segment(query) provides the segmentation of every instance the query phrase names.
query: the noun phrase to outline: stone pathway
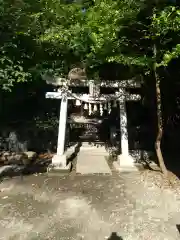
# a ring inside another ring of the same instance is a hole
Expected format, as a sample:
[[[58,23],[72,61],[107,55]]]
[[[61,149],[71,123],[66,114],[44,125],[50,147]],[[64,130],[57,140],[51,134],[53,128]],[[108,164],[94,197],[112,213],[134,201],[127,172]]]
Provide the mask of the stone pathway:
[[[101,240],[105,239],[134,240],[180,240],[180,235],[175,225],[180,224],[180,195],[176,195],[171,189],[164,190],[153,185],[151,181],[143,182],[140,173],[123,174],[119,175],[113,172],[112,176],[83,176],[85,175],[70,177],[55,177],[49,178],[45,175],[41,175],[25,177],[23,181],[18,178],[7,180],[0,184],[0,239],[5,240],[44,240],[48,239],[53,240]]]
[[[84,175],[89,174],[112,174],[110,169],[104,156],[94,156],[83,154],[81,154],[77,159],[76,172]]]
[[[99,147],[99,148],[91,146],[87,144],[83,144],[80,149],[80,151],[77,157],[76,172],[76,173],[84,175],[91,174],[107,174],[111,175],[112,173],[109,167],[105,155],[106,157],[107,153],[104,147]]]

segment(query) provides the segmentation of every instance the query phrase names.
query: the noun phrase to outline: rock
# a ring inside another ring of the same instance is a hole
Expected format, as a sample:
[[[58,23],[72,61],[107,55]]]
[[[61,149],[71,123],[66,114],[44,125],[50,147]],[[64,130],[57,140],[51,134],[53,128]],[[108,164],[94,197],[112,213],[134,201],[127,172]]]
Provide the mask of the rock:
[[[14,156],[10,155],[12,156],[7,156],[7,159],[9,163],[15,162],[14,161]]]
[[[7,152],[3,152],[0,157],[0,161],[5,163],[8,164],[22,164],[26,165],[30,163],[30,162],[36,158],[37,154],[35,152],[31,151],[28,151],[23,153],[19,153],[11,152],[13,153]]]
[[[9,158],[10,154],[9,152],[1,152],[0,161],[3,162],[8,161],[8,156]]]
[[[9,164],[21,164],[22,163],[23,155],[21,154],[16,154],[14,155],[13,153],[12,155],[7,157],[8,163]]]
[[[6,161],[6,158],[3,156],[1,156],[0,161],[2,162]]]
[[[31,161],[35,159],[37,155],[36,152],[30,151],[25,152],[23,153],[23,157],[22,160],[24,165],[26,165],[30,163]]]
[[[28,158],[29,159],[33,159],[37,156],[36,152],[30,151],[26,151],[28,152],[24,152],[24,153]]]
[[[10,156],[10,153],[9,152],[5,152],[4,151],[3,156],[6,157]]]

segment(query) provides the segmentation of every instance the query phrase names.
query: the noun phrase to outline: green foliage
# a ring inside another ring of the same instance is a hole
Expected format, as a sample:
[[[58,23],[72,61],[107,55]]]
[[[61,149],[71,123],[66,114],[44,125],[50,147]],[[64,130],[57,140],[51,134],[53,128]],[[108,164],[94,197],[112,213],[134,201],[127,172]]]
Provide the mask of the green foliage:
[[[179,42],[180,32],[180,9],[174,6],[169,6],[164,8],[162,11],[158,12],[157,8],[156,10],[155,8],[152,18],[152,22],[150,28],[152,34],[151,35],[152,39],[159,45],[160,57],[159,62],[156,66],[167,66],[172,59],[177,58],[180,54],[180,46]]]
[[[16,5],[11,5],[11,1],[1,1],[0,6],[0,36],[1,40],[0,45],[0,86],[4,89],[8,90],[12,87],[14,82],[17,81],[17,82],[26,80],[25,79],[28,74],[23,70],[22,61],[19,60],[21,59],[16,59],[16,57],[14,54],[18,47],[16,43],[15,44],[15,40],[17,36],[17,31],[20,31],[20,27],[18,30],[18,26],[22,25],[21,22],[22,21],[21,17],[24,18],[24,14],[23,12],[21,13],[22,8],[21,4],[17,3]]]
[[[78,62],[84,62],[87,68],[91,68],[96,67],[105,62],[113,62],[115,61],[124,64],[137,64],[141,65],[145,57],[126,54],[124,50],[128,48],[129,40],[123,34],[126,27],[136,19],[136,17],[141,8],[143,1],[122,0],[116,1],[108,0],[110,1],[94,1],[94,4],[90,4],[84,11],[84,4],[78,2],[73,4],[57,4],[56,1],[53,2],[54,6],[47,1],[46,6],[42,11],[44,15],[48,16],[45,21],[47,27],[39,39],[42,44],[51,44],[53,48],[53,54],[59,54],[59,57],[65,59],[64,65],[70,67],[71,64]],[[48,25],[49,19],[53,19],[53,21]],[[54,11],[51,11],[53,7]]]
[[[180,10],[176,7],[155,7],[143,0],[103,0],[99,1],[85,0],[72,1],[64,0],[42,0],[38,1],[28,0],[21,0],[17,1],[7,0],[6,1],[0,0],[0,86],[5,89],[10,89],[14,83],[34,80],[45,72],[50,72],[56,75],[67,76],[68,71],[73,65],[82,64],[96,76],[95,69],[107,62],[115,62],[125,65],[139,67],[144,71],[151,68],[153,60],[152,45],[156,42],[158,53],[157,62],[158,66],[166,65],[174,58],[178,57],[180,53],[179,36]],[[142,15],[148,9],[148,14]]]
[[[13,86],[14,82],[23,82],[27,80],[30,75],[28,72],[23,71],[23,67],[22,67],[20,62],[16,62],[18,63],[16,65],[11,59],[6,56],[2,56],[1,54],[0,63],[0,86],[5,90],[10,90]]]

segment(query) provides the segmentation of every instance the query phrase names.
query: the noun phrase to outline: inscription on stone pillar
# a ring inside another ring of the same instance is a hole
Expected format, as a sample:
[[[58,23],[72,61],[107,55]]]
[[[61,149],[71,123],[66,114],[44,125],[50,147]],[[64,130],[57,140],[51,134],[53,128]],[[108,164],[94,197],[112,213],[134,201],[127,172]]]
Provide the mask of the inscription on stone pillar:
[[[128,157],[129,153],[128,137],[127,124],[127,119],[126,104],[125,89],[121,88],[120,87],[119,91],[121,95],[120,100],[119,98],[120,110],[120,122],[121,138],[121,150],[123,155],[127,155]]]
[[[67,113],[68,99],[66,95],[64,95],[61,101],[60,110],[59,126],[58,133],[58,138],[57,151],[57,155],[62,155],[64,154],[65,142],[66,125],[67,117]]]
[[[95,84],[94,81],[90,81],[89,86],[89,95],[94,97],[98,97],[100,93],[100,89],[99,85]]]

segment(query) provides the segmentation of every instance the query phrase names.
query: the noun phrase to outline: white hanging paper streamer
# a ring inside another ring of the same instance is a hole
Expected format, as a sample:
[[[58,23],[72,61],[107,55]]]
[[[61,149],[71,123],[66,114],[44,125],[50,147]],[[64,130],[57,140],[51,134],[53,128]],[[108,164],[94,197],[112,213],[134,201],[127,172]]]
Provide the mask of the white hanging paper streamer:
[[[111,111],[111,102],[108,102],[108,112],[110,115]]]
[[[88,106],[86,102],[84,105],[84,109],[87,110],[88,108]]]
[[[89,104],[89,115],[93,114],[92,113],[92,106],[90,102]]]
[[[113,106],[114,108],[117,107],[117,103],[115,99],[113,102]]]
[[[93,112],[94,111],[95,113],[98,109],[96,104],[94,104]]]
[[[76,100],[75,106],[76,105],[77,106],[81,106],[81,104],[80,100]]]
[[[103,104],[100,104],[100,116],[103,116]]]

